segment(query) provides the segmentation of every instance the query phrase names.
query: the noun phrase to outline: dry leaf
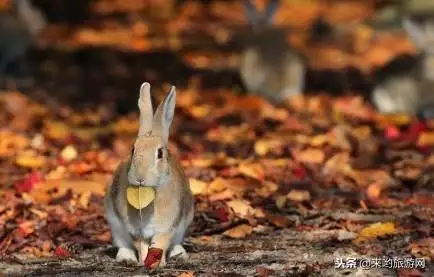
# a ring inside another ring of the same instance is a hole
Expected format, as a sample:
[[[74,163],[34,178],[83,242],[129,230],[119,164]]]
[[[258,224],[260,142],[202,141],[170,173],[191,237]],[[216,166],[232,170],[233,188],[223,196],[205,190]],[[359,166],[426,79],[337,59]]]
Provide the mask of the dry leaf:
[[[244,175],[252,178],[260,180],[264,180],[265,174],[264,169],[262,165],[258,163],[255,163],[251,164],[241,164],[238,168],[239,172]]]
[[[16,164],[22,167],[29,168],[39,168],[43,167],[46,163],[46,158],[43,156],[37,156],[36,154],[30,153],[21,153],[16,159]]]
[[[309,201],[310,199],[310,195],[309,191],[303,190],[297,190],[293,189],[288,193],[287,197],[289,200],[298,202]]]
[[[247,201],[243,200],[239,200],[235,199],[237,200],[232,200],[226,203],[230,210],[231,209],[232,209],[236,215],[242,218],[244,218],[254,213],[254,210]]]
[[[297,159],[301,162],[317,164],[323,163],[325,158],[324,152],[322,150],[315,148],[309,148],[297,154]]]
[[[374,239],[381,236],[388,235],[396,233],[396,231],[395,224],[391,222],[386,222],[384,223],[375,223],[368,226],[361,230],[358,236],[354,241],[356,243],[362,242],[366,240],[373,239]]]
[[[208,185],[207,183],[193,178],[190,178],[189,180],[190,188],[194,196],[195,195],[206,194],[207,189]]]
[[[63,160],[68,162],[73,160],[77,158],[78,154],[78,153],[74,146],[70,145],[68,145],[61,151],[60,155]]]
[[[227,236],[231,238],[238,239],[244,238],[252,233],[253,229],[250,225],[245,224],[241,224],[243,225],[240,225],[231,229],[227,230],[222,234],[226,236]]]

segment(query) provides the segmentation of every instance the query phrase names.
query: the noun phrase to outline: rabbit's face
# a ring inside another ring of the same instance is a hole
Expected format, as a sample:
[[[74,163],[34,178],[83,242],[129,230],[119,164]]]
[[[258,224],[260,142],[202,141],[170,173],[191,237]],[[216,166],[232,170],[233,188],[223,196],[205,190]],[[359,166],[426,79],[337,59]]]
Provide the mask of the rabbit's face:
[[[131,162],[128,171],[128,180],[131,185],[151,186],[156,187],[169,181],[170,168],[168,159],[169,159],[167,147],[168,143],[169,131],[173,119],[176,100],[176,88],[172,86],[171,90],[164,100],[158,107],[154,115],[151,100],[149,83],[145,83],[141,86],[138,104],[140,112],[139,129],[138,137],[134,145],[131,156]]]
[[[139,136],[133,147],[130,167],[128,173],[128,179],[130,184],[134,185],[151,186],[156,187],[163,183],[167,182],[167,179],[169,175],[168,156],[168,152],[166,146],[162,137],[156,136]]]

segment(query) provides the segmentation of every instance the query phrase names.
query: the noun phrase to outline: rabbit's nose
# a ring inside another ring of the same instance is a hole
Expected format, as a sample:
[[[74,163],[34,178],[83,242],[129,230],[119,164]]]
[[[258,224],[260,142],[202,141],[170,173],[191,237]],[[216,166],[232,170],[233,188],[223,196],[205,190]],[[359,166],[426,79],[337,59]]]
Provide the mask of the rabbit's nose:
[[[137,177],[136,180],[139,184],[142,184],[144,182],[144,178],[142,177]]]

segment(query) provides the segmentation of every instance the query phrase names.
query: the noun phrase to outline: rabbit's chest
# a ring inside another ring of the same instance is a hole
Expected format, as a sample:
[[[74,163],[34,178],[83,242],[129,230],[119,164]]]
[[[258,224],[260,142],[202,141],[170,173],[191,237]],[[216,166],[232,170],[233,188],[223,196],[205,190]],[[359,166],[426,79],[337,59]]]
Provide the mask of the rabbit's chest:
[[[154,209],[153,204],[139,211],[131,207],[128,208],[128,214],[127,219],[125,223],[128,230],[131,235],[136,238],[144,236],[145,232],[147,234],[151,234],[151,237],[154,232],[155,226],[155,222]]]

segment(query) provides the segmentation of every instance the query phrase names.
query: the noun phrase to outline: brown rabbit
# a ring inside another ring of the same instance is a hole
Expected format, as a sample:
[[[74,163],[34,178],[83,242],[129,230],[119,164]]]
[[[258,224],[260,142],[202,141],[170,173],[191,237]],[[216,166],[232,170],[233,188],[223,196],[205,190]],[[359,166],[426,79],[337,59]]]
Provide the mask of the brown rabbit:
[[[160,265],[165,266],[167,253],[171,257],[179,255],[183,258],[189,257],[182,246],[182,244],[186,231],[193,218],[194,210],[194,202],[188,181],[181,166],[170,153],[168,149],[169,130],[173,119],[176,101],[176,91],[174,85],[153,116],[149,82],[141,85],[138,104],[140,112],[140,123],[138,136],[131,154],[127,161],[121,164],[115,173],[113,181],[106,194],[105,201],[105,212],[112,234],[113,244],[119,248],[116,258],[117,261],[136,262],[143,262],[147,255],[149,246],[164,250]],[[139,210],[133,207],[127,200],[127,186],[150,187],[155,188],[155,198],[149,205]],[[136,258],[135,249],[139,252],[139,259]]]

